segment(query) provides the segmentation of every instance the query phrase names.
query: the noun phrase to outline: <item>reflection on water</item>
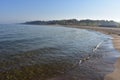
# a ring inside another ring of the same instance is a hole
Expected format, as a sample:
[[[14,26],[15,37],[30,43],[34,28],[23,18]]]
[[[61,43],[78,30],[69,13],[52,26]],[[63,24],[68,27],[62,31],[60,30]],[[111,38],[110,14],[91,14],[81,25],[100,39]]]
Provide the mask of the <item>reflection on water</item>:
[[[38,78],[44,80],[50,78],[55,77],[53,80],[58,80],[58,78],[56,79],[56,77],[65,75],[64,76],[63,78],[65,78],[68,76],[72,76],[70,80],[78,80],[80,77],[84,79],[85,75],[89,77],[91,76],[92,71],[92,75],[96,75],[100,73],[95,73],[93,65],[101,61],[98,58],[98,62],[91,62],[80,65],[78,65],[74,67],[73,66],[77,64],[79,60],[80,59],[88,55],[93,53],[92,51],[98,43],[104,40],[108,40],[108,36],[102,34],[97,32],[93,32],[85,30],[72,28],[67,28],[60,26],[47,26],[41,25],[43,26],[25,25],[0,25],[0,72],[1,70],[0,77],[4,80],[6,79],[6,76],[8,76],[9,80],[14,80],[12,79],[18,78],[18,80],[33,80]],[[96,59],[102,55],[98,53],[96,57],[96,55],[92,56],[95,57],[92,59]],[[96,80],[102,80],[100,78]],[[101,47],[102,48],[105,46]]]

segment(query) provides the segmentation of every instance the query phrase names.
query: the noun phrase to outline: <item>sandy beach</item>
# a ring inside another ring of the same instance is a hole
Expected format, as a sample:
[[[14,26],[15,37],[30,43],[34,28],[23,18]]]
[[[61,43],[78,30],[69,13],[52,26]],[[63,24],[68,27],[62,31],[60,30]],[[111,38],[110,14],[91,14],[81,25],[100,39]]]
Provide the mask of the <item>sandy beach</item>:
[[[97,27],[83,26],[74,26],[75,28],[88,29],[98,31],[108,35],[111,35],[113,38],[113,44],[116,50],[120,51],[120,28],[113,28],[101,27]],[[108,74],[105,76],[104,80],[120,80],[120,57],[114,65],[115,68],[113,72]]]
[[[115,68],[114,72],[110,73],[111,74],[106,75],[105,80],[120,80],[120,57],[115,64],[114,63]],[[113,38],[114,38],[113,41],[114,46],[119,52],[120,50],[120,36],[117,34],[112,34]]]

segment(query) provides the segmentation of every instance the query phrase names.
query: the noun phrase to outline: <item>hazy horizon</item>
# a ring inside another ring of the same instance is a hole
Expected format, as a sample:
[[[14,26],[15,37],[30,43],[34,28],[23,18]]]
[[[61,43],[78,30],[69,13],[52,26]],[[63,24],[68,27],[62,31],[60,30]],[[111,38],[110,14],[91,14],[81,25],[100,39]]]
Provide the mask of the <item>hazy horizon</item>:
[[[120,12],[119,7],[120,9],[120,4],[119,6],[120,0],[10,0],[1,0],[0,3],[0,7],[0,24],[11,23],[17,23],[34,20],[53,20],[70,19],[76,19],[80,20],[85,19],[102,20],[113,20],[119,22],[120,22],[119,16]]]

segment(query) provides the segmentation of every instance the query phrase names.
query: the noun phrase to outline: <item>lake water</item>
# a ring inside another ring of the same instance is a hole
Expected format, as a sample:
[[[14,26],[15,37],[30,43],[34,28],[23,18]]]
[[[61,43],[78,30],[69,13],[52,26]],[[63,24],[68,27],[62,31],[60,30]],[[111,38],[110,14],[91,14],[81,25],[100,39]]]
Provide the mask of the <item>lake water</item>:
[[[1,25],[0,28],[0,54],[8,53],[9,54],[21,54],[23,52],[39,49],[45,49],[52,48],[62,52],[59,54],[58,52],[58,55],[66,55],[66,54],[70,56],[71,54],[78,53],[83,54],[80,52],[88,53],[100,42],[106,39],[107,39],[105,35],[98,33],[93,32],[85,30],[72,28],[67,28],[60,26],[39,26],[17,25]]]
[[[92,59],[90,60],[98,60],[99,63],[101,59],[108,54],[102,55],[106,53],[112,54],[112,52],[116,53],[111,43],[112,43],[110,39],[111,37],[98,32],[88,30],[72,28],[68,28],[61,26],[55,25],[57,26],[47,25],[15,25],[11,24],[13,25],[0,25],[0,70],[1,72],[10,71],[16,69],[18,70],[22,68],[27,66],[27,68],[31,69],[31,67],[38,70],[40,72],[39,73],[35,70],[36,71],[32,74],[39,75],[40,79],[45,79],[66,75],[62,78],[66,78],[66,76],[72,76],[72,78],[72,80],[78,80],[77,78],[79,78],[81,73],[82,76],[83,71],[85,68],[85,70],[89,67],[90,69],[90,66],[86,67],[85,65],[90,65],[94,63],[96,64],[97,62],[93,61],[92,63],[88,61],[84,64],[82,64],[81,69],[77,63],[79,63],[79,60],[89,55],[93,55]],[[95,54],[93,50],[99,42],[103,42],[100,47]],[[27,79],[29,80],[33,80],[33,78],[37,78],[36,77],[32,75],[34,77]],[[57,80],[58,79],[54,78],[53,80]],[[5,77],[4,74],[2,77],[6,78]],[[23,72],[26,71],[27,70],[23,70]],[[87,72],[86,72],[88,74],[92,74]],[[79,67],[74,67],[74,66],[78,66]],[[74,79],[73,79],[75,76],[76,78]],[[28,77],[30,77],[29,74]]]

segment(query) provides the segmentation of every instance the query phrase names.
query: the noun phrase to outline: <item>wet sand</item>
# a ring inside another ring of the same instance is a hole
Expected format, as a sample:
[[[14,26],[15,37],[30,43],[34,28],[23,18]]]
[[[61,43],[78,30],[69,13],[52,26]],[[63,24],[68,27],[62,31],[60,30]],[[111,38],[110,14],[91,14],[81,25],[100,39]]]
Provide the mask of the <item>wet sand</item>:
[[[115,65],[115,70],[111,73],[107,75],[106,74],[105,80],[120,80],[120,57],[115,64],[114,67]],[[114,36],[113,42],[115,48],[120,51],[120,36],[114,34],[114,35],[112,33],[113,38]]]
[[[108,35],[111,35],[113,38],[113,44],[116,50],[120,51],[120,28],[113,28],[101,27],[97,27],[83,26],[72,26],[76,28],[88,29],[98,31],[104,33]],[[120,80],[120,59],[119,57],[117,61],[114,65],[115,68],[113,72],[106,75],[104,79],[105,80]]]

